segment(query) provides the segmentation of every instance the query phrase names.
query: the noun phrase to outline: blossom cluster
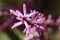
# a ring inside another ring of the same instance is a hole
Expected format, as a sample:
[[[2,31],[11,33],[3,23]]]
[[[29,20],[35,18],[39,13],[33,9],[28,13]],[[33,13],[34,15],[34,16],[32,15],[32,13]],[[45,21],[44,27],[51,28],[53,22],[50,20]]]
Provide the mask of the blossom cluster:
[[[44,14],[37,12],[39,11],[34,10],[30,10],[30,13],[27,13],[27,10],[25,9],[27,9],[25,4],[23,4],[23,13],[22,13],[18,10],[14,10],[10,9],[10,13],[16,16],[16,19],[20,21],[16,23],[14,23],[14,26],[13,24],[12,29],[17,27],[21,25],[25,25],[25,28],[23,32],[24,34],[25,32],[26,36],[24,40],[34,40],[32,39],[37,40],[41,40],[39,38],[41,34],[41,31],[45,31],[46,29],[45,25],[55,25],[60,26],[60,15],[57,19],[56,22],[52,19],[52,15],[50,13],[47,18],[44,16]],[[35,38],[37,39],[34,39]]]

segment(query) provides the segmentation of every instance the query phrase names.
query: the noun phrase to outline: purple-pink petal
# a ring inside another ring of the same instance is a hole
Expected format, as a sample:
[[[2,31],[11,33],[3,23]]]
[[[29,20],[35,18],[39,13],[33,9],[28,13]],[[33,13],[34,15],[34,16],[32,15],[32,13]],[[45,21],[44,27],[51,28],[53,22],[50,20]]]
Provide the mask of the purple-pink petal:
[[[25,27],[28,28],[29,26],[27,22],[25,21],[24,20]]]
[[[36,15],[38,12],[36,11],[31,12],[29,15],[25,15],[29,17]]]
[[[11,9],[10,10],[11,14],[12,14],[19,17],[20,15],[17,14],[16,11],[15,11]]]
[[[45,17],[43,18],[41,18],[37,20],[37,23],[44,23],[45,21]]]
[[[18,10],[16,10],[16,12],[19,16],[20,14],[20,17],[23,17],[22,13]]]
[[[15,23],[12,27],[12,29],[17,27],[22,24],[22,22],[19,22]]]
[[[23,33],[26,33],[27,29],[25,28],[23,31]]]
[[[42,26],[39,27],[43,30],[46,29]]]
[[[23,4],[23,9],[24,17],[26,14],[26,6],[27,5]]]
[[[23,18],[16,17],[16,19],[21,21],[22,19]]]

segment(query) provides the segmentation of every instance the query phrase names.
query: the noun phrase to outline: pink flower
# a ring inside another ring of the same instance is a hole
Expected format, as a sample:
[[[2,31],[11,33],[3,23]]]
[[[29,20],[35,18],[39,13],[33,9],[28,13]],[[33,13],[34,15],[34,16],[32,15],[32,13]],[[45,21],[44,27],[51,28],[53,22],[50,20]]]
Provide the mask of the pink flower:
[[[51,24],[55,21],[52,19],[52,16],[53,15],[49,14],[47,20],[46,19],[46,24]]]
[[[36,12],[35,10],[29,14],[27,14],[26,5],[25,4],[23,4],[23,14],[19,10],[14,11],[14,10],[10,9],[11,14],[15,15],[17,20],[20,20],[21,21],[16,23],[12,26],[12,29],[18,27],[19,25],[25,24],[26,27],[28,27],[28,22],[30,22],[31,20],[30,17],[38,13],[38,12]],[[27,22],[27,21],[29,21]]]
[[[49,15],[47,21],[46,18],[44,15],[45,14],[42,14],[35,10],[30,10],[30,13],[27,13],[26,6],[27,5],[23,4],[23,13],[22,13],[18,10],[15,11],[15,10],[10,9],[11,14],[15,15],[17,20],[19,20],[19,22],[14,23],[14,26],[13,24],[12,29],[17,27],[23,24],[24,24],[26,28],[24,29],[23,33],[26,33],[26,37],[27,39],[25,40],[32,39],[34,37],[40,37],[40,35],[39,34],[41,31],[40,30],[45,30],[45,26],[44,28],[43,26],[46,20],[48,24],[49,22],[50,24],[52,17],[52,15]],[[39,33],[38,34],[38,30],[36,29],[41,28],[39,29]],[[39,28],[37,28],[37,27],[38,27]],[[37,40],[38,40],[38,39],[37,38]]]

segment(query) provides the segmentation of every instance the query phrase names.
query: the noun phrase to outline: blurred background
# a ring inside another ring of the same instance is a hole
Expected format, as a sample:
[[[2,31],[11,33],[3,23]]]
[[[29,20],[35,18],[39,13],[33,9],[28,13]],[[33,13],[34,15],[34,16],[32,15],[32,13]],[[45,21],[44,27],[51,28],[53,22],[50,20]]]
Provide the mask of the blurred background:
[[[47,16],[48,14],[52,14],[54,19],[56,19],[60,14],[60,0],[0,0],[0,40],[23,40],[23,39],[25,36],[22,32],[24,28],[23,26],[21,27],[19,27],[15,29],[11,29],[11,27],[17,20],[16,21],[15,16],[11,15],[9,11],[9,9],[12,9],[16,10],[17,9],[21,11],[22,13],[22,6],[24,2],[27,6],[27,11],[29,12],[30,9],[33,9],[31,10],[35,9],[40,12],[43,13]],[[60,40],[60,32],[58,32],[58,29],[54,26],[53,26],[48,30],[51,37],[51,40]]]

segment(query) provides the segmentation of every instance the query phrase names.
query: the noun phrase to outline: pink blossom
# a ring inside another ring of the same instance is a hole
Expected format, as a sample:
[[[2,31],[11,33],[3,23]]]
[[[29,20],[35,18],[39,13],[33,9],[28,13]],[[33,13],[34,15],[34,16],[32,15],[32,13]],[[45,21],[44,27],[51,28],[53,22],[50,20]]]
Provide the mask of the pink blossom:
[[[51,24],[55,21],[52,19],[52,16],[53,15],[49,14],[47,20],[46,19],[46,24]]]
[[[25,9],[27,9],[25,4],[23,4],[23,12],[22,14],[19,10],[13,11],[15,10],[10,9],[11,14],[15,15],[17,20],[19,20],[19,22],[14,23],[14,26],[13,24],[12,29],[17,27],[23,24],[25,25],[25,28],[23,32],[24,34],[25,32],[26,36],[25,40],[29,40],[35,38],[33,37],[38,37],[39,39],[40,35],[39,34],[41,31],[41,30],[45,30],[45,26],[44,28],[43,24],[44,26],[46,22],[46,26],[47,24],[51,24],[53,22],[51,13],[50,16],[49,14],[47,20],[45,16],[44,15],[44,14],[37,12],[39,11],[34,10],[30,10],[30,13],[27,13],[27,10]],[[39,32],[38,34],[37,28],[38,29],[39,27]],[[38,39],[37,38],[37,40],[38,40]]]
[[[60,25],[60,16],[59,16],[56,21],[57,25]]]
[[[25,24],[26,27],[28,27],[27,22],[28,20],[28,22],[31,21],[29,17],[30,17],[38,13],[38,12],[35,11],[35,10],[29,14],[25,13],[27,12],[26,7],[25,3],[24,5],[23,3],[23,15],[19,10],[13,11],[15,10],[10,9],[11,14],[12,14],[18,17],[15,18],[18,20],[20,20],[20,22],[15,23],[12,27],[12,29],[17,27],[18,25],[19,27],[19,23],[20,25]]]

